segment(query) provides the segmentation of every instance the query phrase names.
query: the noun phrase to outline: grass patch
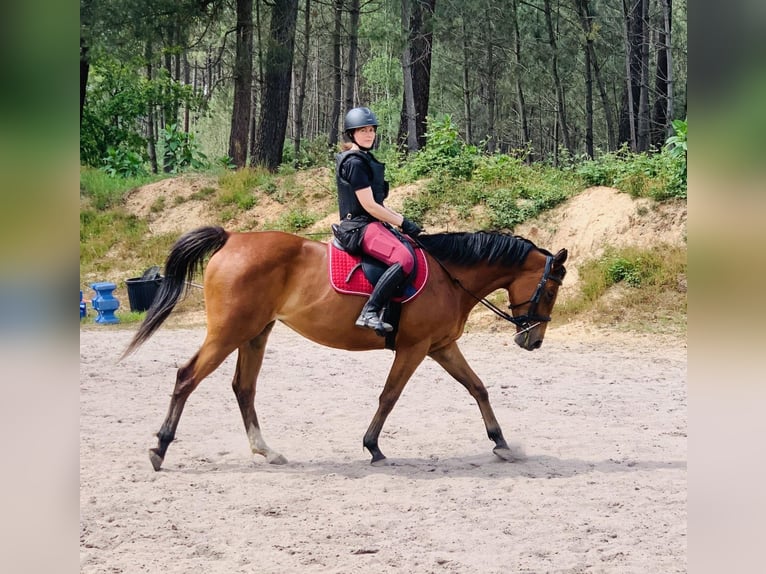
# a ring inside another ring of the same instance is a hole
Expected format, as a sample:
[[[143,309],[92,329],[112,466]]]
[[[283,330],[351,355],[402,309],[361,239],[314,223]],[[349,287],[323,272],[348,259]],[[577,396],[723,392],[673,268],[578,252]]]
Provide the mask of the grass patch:
[[[626,327],[634,329],[659,332],[665,330],[685,332],[686,326],[687,302],[686,298],[687,252],[686,248],[663,245],[645,249],[633,247],[619,249],[607,249],[602,257],[588,261],[579,267],[580,289],[578,294],[565,302],[557,303],[556,314],[563,319],[573,319],[581,315],[597,324]]]
[[[148,231],[148,225],[145,221],[121,209],[106,211],[99,211],[92,209],[85,209],[80,212],[80,263],[81,273],[86,270],[101,271],[107,271],[113,264],[106,259],[106,254],[118,246],[122,249],[123,245],[127,244],[136,245]]]
[[[460,217],[468,217],[474,207],[478,205],[486,205],[490,228],[512,230],[521,223],[561,203],[582,190],[582,180],[574,172],[567,172],[543,165],[527,166],[520,159],[499,155],[480,158],[471,179],[459,179],[440,173],[430,179],[424,190],[416,196],[405,199],[403,203],[403,215],[418,222],[435,224],[438,210],[444,206],[455,209]]]
[[[217,193],[216,189],[212,187],[203,187],[189,196],[189,200],[204,200]]]
[[[103,328],[124,325],[130,325],[140,323],[145,319],[146,312],[131,311],[129,309],[119,309],[114,313],[120,322],[115,324],[99,324],[95,322],[98,314],[89,303],[88,307],[87,316],[80,319],[81,326],[93,326],[99,328]]]
[[[220,188],[215,200],[220,207],[232,207],[238,210],[245,211],[257,205],[258,199],[257,193],[258,189],[264,187],[273,180],[273,175],[263,168],[246,168],[236,171],[227,171],[220,176],[218,181]]]
[[[83,166],[80,170],[80,195],[90,200],[90,206],[97,210],[105,210],[121,204],[128,193],[136,188],[162,179],[168,176],[160,175],[149,175],[125,178],[111,176],[99,169]]]
[[[318,217],[301,209],[293,209],[279,217],[276,221],[264,224],[264,230],[276,230],[290,232],[297,232],[311,226],[318,220]]]
[[[160,213],[165,210],[166,204],[166,199],[164,195],[162,195],[157,197],[150,207],[150,213]]]
[[[602,155],[595,159],[586,161],[576,167],[576,171],[588,185],[594,186],[599,185],[614,187],[629,194],[633,197],[649,197],[657,201],[688,198],[685,172],[686,166],[685,157],[674,154],[664,149],[660,152],[646,153],[632,153],[625,144],[620,150]]]
[[[107,274],[119,262],[134,259],[163,263],[171,244],[177,239],[176,234],[149,234],[149,229],[146,221],[121,209],[102,212],[90,209],[80,211],[80,275],[90,273]]]

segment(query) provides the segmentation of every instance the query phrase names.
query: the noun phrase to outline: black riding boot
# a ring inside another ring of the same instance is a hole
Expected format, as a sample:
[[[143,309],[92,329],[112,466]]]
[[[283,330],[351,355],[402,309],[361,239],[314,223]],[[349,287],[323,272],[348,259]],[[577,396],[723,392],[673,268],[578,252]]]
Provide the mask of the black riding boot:
[[[391,325],[383,321],[381,317],[383,307],[387,304],[394,294],[397,289],[405,278],[405,274],[400,264],[396,263],[384,272],[377,283],[369,299],[363,308],[356,322],[356,326],[370,328],[380,332],[390,332],[394,329]]]

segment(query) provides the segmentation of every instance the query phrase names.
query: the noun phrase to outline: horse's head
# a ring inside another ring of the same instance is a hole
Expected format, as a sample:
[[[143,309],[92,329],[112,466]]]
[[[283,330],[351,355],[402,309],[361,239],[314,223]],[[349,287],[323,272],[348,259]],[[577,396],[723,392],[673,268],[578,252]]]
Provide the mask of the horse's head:
[[[558,291],[566,273],[565,262],[568,254],[566,249],[562,249],[554,256],[547,252],[534,249],[527,257],[522,267],[521,274],[508,286],[509,304],[516,329],[514,340],[520,347],[531,351],[541,347]]]

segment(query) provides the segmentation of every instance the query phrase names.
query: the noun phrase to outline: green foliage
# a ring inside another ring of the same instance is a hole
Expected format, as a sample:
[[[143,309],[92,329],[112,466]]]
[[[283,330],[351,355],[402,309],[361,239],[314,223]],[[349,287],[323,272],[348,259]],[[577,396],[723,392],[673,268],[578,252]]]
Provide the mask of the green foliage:
[[[258,200],[257,193],[258,189],[269,189],[273,184],[275,176],[265,168],[248,168],[224,173],[220,176],[218,181],[220,188],[215,202],[222,207],[234,207],[240,210],[248,210],[257,204]]]
[[[578,267],[579,279],[579,293],[556,305],[556,318],[563,321],[584,315],[596,324],[607,324],[623,328],[657,332],[686,332],[686,295],[687,260],[685,248],[673,246],[661,245],[646,249],[632,247],[620,249],[610,248],[599,258],[587,261]],[[625,288],[615,291],[612,297],[604,297],[609,289],[617,285],[625,285]]]
[[[80,162],[86,165],[99,166],[108,155],[108,149],[118,147],[141,154],[147,142],[140,132],[140,118],[146,113],[146,89],[145,80],[140,76],[137,62],[124,63],[114,59],[103,59],[92,64],[80,132]]]
[[[299,152],[296,157],[294,145],[292,141],[286,140],[283,150],[281,172],[283,166],[290,166],[294,169],[303,169],[322,166],[330,166],[332,157],[327,139],[324,135],[311,140],[301,139],[301,146]]]
[[[105,257],[114,247],[126,243],[136,244],[148,230],[148,226],[146,222],[133,215],[128,214],[122,210],[98,211],[91,209],[80,210],[80,267],[91,267],[97,270],[101,270],[109,264]]]
[[[172,173],[176,173],[188,167],[195,169],[201,169],[207,166],[207,156],[200,151],[193,134],[184,132],[178,128],[177,124],[168,124],[161,133],[164,152],[163,153],[163,160],[165,168]]]
[[[614,187],[628,193],[633,197],[650,197],[658,201],[680,198],[685,199],[687,195],[686,180],[686,159],[675,153],[671,153],[667,147],[660,152],[642,153],[632,153],[625,144],[620,150],[605,154],[596,159],[583,162],[575,168],[575,172],[584,179],[587,185],[601,185]]]
[[[608,263],[606,270],[606,275],[609,284],[615,284],[623,281],[628,285],[635,287],[639,287],[642,281],[642,270],[640,258],[633,260],[629,260],[623,257],[617,257]]]
[[[676,119],[671,122],[675,133],[667,138],[663,153],[667,155],[674,166],[668,188],[668,192],[669,196],[687,198],[687,120]]]
[[[683,156],[685,160],[687,153],[687,120],[676,119],[671,122],[675,133],[667,138],[665,145],[671,156],[678,157]]]
[[[448,172],[436,170],[423,192],[416,196],[405,199],[402,214],[417,221],[424,222],[428,213],[445,206],[455,209],[459,217],[467,217],[475,206],[484,204],[487,208],[488,224],[495,229],[513,229],[522,222],[558,205],[582,188],[582,181],[575,173],[540,164],[531,166],[524,164],[520,157],[502,154],[488,156],[477,156],[474,160],[474,170],[466,176],[455,178]]]
[[[131,325],[141,323],[145,318],[147,312],[130,311],[127,301],[121,299],[120,301],[121,307],[115,311],[115,315],[119,320],[119,325]],[[88,304],[87,311],[87,316],[81,319],[80,322],[81,326],[87,326],[96,325],[95,320],[98,316],[97,312],[93,309],[91,304]],[[98,325],[98,329],[103,329],[107,326],[103,325]]]
[[[457,128],[448,114],[439,119],[428,118],[428,130],[426,134],[426,146],[417,152],[408,164],[410,175],[414,178],[430,175],[440,174],[455,179],[467,179],[471,177],[479,156],[478,148],[462,141]]]
[[[310,226],[318,220],[316,216],[301,209],[296,208],[280,216],[275,222],[265,225],[265,229],[274,229],[289,232],[297,232]]]
[[[165,209],[166,205],[166,199],[164,195],[159,195],[155,200],[150,207],[150,213],[160,213]]]
[[[685,276],[687,267],[685,250],[677,247],[657,246],[648,249],[633,247],[620,249],[608,248],[600,258],[587,261],[578,268],[581,285],[581,292],[574,304],[583,307],[593,304],[605,293],[608,288],[619,283],[623,283],[630,287],[660,290],[677,289],[679,276]]]
[[[162,178],[157,176],[141,175],[134,177],[114,177],[99,169],[82,167],[80,171],[80,192],[82,196],[89,199],[90,206],[97,210],[104,210],[120,204],[128,193],[138,187]]]
[[[119,144],[116,148],[110,146],[107,151],[107,155],[103,160],[102,170],[112,177],[133,178],[146,174],[145,163],[145,158],[138,152],[129,148],[124,142]]]
[[[202,200],[216,194],[217,192],[216,188],[206,186],[195,192],[189,196],[189,199]]]
[[[165,110],[166,116],[173,117],[182,105],[193,111],[199,110],[203,101],[195,95],[191,86],[182,84],[169,77],[165,70],[161,70],[154,79],[149,80],[139,72],[144,66],[139,59],[128,61],[103,56],[92,61],[80,133],[80,162],[90,166],[101,166],[106,160],[108,169],[112,169],[115,160],[109,152],[110,148],[117,150],[123,149],[122,154],[135,153],[144,159],[147,142],[144,132],[144,123],[151,108]],[[204,162],[204,157],[197,150],[192,137],[182,141],[176,136],[167,141],[168,134],[161,134],[167,144],[173,142],[172,158],[174,167],[179,168]]]
[[[227,155],[218,157],[214,160],[213,164],[217,166],[222,167],[229,170],[236,170],[236,165],[231,157]]]

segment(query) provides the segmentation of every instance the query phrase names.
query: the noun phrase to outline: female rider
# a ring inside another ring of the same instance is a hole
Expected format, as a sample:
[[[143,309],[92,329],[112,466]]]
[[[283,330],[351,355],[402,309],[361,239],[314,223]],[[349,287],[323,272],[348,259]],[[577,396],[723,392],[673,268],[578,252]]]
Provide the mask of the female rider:
[[[336,155],[336,179],[338,190],[339,211],[341,220],[348,219],[367,221],[362,231],[363,235],[361,246],[363,252],[389,265],[379,280],[356,321],[356,326],[374,329],[380,334],[392,331],[392,326],[382,320],[382,311],[403,281],[413,270],[415,262],[410,250],[405,247],[389,226],[398,226],[407,236],[416,237],[422,230],[419,226],[383,204],[388,194],[388,183],[384,178],[385,165],[377,160],[370,152],[375,140],[378,122],[374,113],[368,107],[358,107],[349,111],[344,118],[344,133],[347,140],[341,153]]]

